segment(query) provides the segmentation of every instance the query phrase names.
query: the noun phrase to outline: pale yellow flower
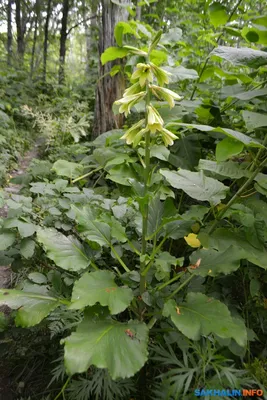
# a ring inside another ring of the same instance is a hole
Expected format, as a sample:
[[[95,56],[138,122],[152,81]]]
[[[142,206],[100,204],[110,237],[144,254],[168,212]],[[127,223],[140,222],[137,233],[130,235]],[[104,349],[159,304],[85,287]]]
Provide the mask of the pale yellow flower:
[[[138,102],[143,99],[146,94],[145,90],[141,92],[133,95],[123,97],[119,100],[115,101],[114,104],[119,105],[120,105],[119,112],[121,113],[125,113],[125,117],[126,116],[130,113],[131,108]]]
[[[151,89],[154,95],[159,98],[167,101],[171,109],[172,108],[176,105],[175,104],[174,100],[182,100],[182,97],[181,97],[170,89],[160,87],[155,85],[150,85]]]
[[[169,77],[167,76],[172,75],[172,74],[168,72],[157,66],[151,62],[150,63],[151,67],[154,74],[157,80],[159,85],[162,86],[166,83],[167,85],[169,82]]]
[[[151,105],[150,104],[147,108],[147,114],[148,112],[147,121],[147,128],[152,132],[150,133],[154,133],[158,130],[161,130],[163,127],[164,122],[157,110]]]
[[[138,65],[137,63],[137,68],[133,74],[132,75],[131,80],[134,81],[137,79],[139,80],[139,83],[141,87],[145,86],[146,82],[146,81],[151,82],[153,81],[153,75],[151,70],[151,66],[149,64],[139,63]]]
[[[135,124],[129,129],[126,132],[121,138],[121,139],[125,139],[128,145],[133,143],[135,139],[136,136],[140,130],[145,121],[145,119],[143,119],[141,120]]]
[[[165,146],[173,145],[175,140],[177,139],[177,136],[170,131],[165,128],[162,128],[160,132],[161,134],[161,136],[164,142]]]

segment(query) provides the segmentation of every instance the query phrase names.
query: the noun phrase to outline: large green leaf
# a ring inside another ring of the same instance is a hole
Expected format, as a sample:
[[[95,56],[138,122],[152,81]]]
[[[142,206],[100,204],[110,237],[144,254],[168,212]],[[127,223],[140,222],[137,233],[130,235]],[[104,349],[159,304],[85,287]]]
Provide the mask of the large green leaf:
[[[237,163],[232,161],[222,162],[218,163],[214,161],[204,159],[200,159],[198,167],[199,169],[208,171],[213,172],[224,177],[229,177],[235,179],[239,179],[243,177],[248,177],[251,175],[248,170],[242,168],[242,166]]]
[[[245,101],[250,100],[257,97],[266,96],[267,94],[267,88],[262,88],[264,89],[256,89],[239,93],[240,92],[231,94],[231,97],[236,98],[240,100],[244,100]]]
[[[249,111],[245,110],[243,112],[242,110],[242,115],[245,122],[246,126],[248,130],[253,130],[260,127],[266,127],[267,125],[267,115]]]
[[[72,204],[72,209],[75,214],[75,218],[78,224],[78,228],[80,232],[84,234],[88,240],[95,242],[102,246],[108,246],[111,241],[111,231],[110,227],[107,223],[96,220],[94,216],[90,207],[85,205],[83,208],[79,208],[73,205]]]
[[[0,233],[0,251],[6,250],[9,247],[14,243],[16,239],[16,235],[15,233],[8,230],[1,230]]]
[[[148,340],[148,329],[146,324],[136,321],[130,321],[127,323],[121,323],[111,319],[101,320],[95,320],[87,315],[83,322],[78,326],[77,331],[65,340],[65,364],[68,375],[86,372],[90,365],[94,365],[99,368],[107,368],[112,378],[113,379],[130,377],[140,370],[147,360],[148,354],[147,348]]]
[[[207,177],[206,178],[202,172],[193,172],[186,170],[179,169],[178,172],[167,170],[160,169],[160,172],[166,179],[170,184],[173,188],[181,189],[191,197],[198,200],[203,201],[209,201],[211,205],[215,205],[219,203],[221,199],[224,199],[229,188],[220,182],[215,179]]]
[[[85,253],[84,249],[80,242],[73,236],[66,236],[53,228],[39,228],[37,232],[37,238],[39,242],[43,244],[49,258],[55,262],[55,264],[63,269],[73,271],[79,271],[88,267],[90,261]]]
[[[267,44],[267,32],[266,28],[253,26],[251,27],[246,26],[242,29],[241,33],[245,40],[246,38],[247,42],[261,44]]]
[[[99,302],[103,306],[108,306],[111,314],[117,314],[125,310],[130,304],[133,298],[133,293],[131,289],[127,287],[118,287],[114,280],[115,276],[111,271],[94,271],[96,272],[87,273],[82,276],[80,280],[75,283],[72,295],[72,303],[70,307],[72,309],[79,309],[88,306],[92,306]]]
[[[164,305],[163,314],[166,318],[170,316],[175,325],[184,335],[193,340],[199,340],[201,335],[208,336],[211,332],[224,339],[233,338],[241,346],[246,346],[247,334],[245,325],[238,320],[232,317],[226,305],[201,293],[189,293],[186,298],[186,302],[176,304],[174,300],[170,300]]]
[[[219,2],[213,2],[209,7],[209,14],[210,20],[213,26],[216,28],[221,25],[224,25],[228,20],[228,14],[227,10],[225,6]]]
[[[20,251],[23,257],[24,257],[27,259],[31,258],[33,256],[35,248],[35,243],[33,240],[26,238],[21,241]]]
[[[76,178],[83,174],[84,168],[81,164],[76,163],[67,161],[68,160],[57,160],[53,165],[52,170],[53,170],[60,176],[64,176],[69,178],[72,179]]]
[[[235,271],[239,268],[240,264],[240,260],[245,257],[245,252],[241,249],[235,246],[231,246],[224,251],[219,251],[212,249],[204,249],[198,250],[191,255],[190,260],[191,264],[194,265],[196,264],[197,260],[201,259],[200,266],[194,270],[195,274],[203,277],[208,276],[216,276],[220,274],[229,274]]]
[[[41,287],[38,285],[32,285],[32,292],[25,292],[18,290],[0,289],[0,305],[5,305],[13,309],[18,310],[15,320],[17,326],[25,327],[29,327],[33,326],[37,324],[43,319],[53,310],[61,303],[57,299],[46,295],[46,289]]]
[[[231,157],[239,154],[243,151],[244,145],[244,144],[233,139],[229,137],[226,137],[226,138],[222,140],[217,144],[216,149],[215,156],[216,154],[216,160],[219,162],[227,160]]]
[[[181,66],[169,67],[164,67],[164,69],[172,74],[169,79],[171,83],[175,83],[181,81],[183,81],[189,79],[195,80],[199,78],[197,71],[193,69],[189,69],[184,67],[185,66],[179,65]]]
[[[211,126],[205,125],[194,124],[178,123],[170,123],[169,126],[182,126],[187,127],[190,129],[195,129],[206,132],[217,132],[222,133],[233,139],[234,139],[242,143],[247,146],[254,147],[265,147],[256,140],[238,131],[233,130],[231,129],[219,127],[215,128]]]
[[[125,48],[113,47],[108,47],[101,56],[101,61],[102,65],[106,64],[107,62],[112,61],[118,58],[122,58],[126,56],[129,52],[129,50]]]
[[[161,44],[173,46],[182,38],[182,30],[178,27],[174,27],[176,28],[170,28],[168,32],[163,34],[160,41],[161,43]]]
[[[226,60],[230,62],[235,65],[243,65],[247,66],[251,68],[257,68],[263,65],[267,65],[267,53],[263,51],[253,49],[244,47],[241,48],[224,46],[219,46],[213,50],[209,55],[214,55]]]
[[[116,24],[114,31],[114,35],[118,46],[122,46],[123,42],[122,44],[123,35],[127,34],[131,34],[135,36],[136,38],[140,38],[140,37],[137,32],[128,22],[122,21]],[[104,52],[103,55],[104,61],[107,54],[106,53],[104,57]],[[102,60],[102,56],[101,58],[102,64],[104,64]]]
[[[232,245],[237,246],[245,252],[243,258],[260,267],[267,269],[267,249],[262,245],[255,247],[248,241],[244,232],[234,232],[228,229],[218,228],[213,234],[207,238],[209,240],[205,243],[205,247],[216,249],[220,251],[224,251]],[[200,236],[201,243],[202,240]]]
[[[118,220],[111,216],[110,217],[103,215],[101,220],[94,215],[94,213],[89,205],[84,206],[83,208],[72,205],[72,209],[75,214],[75,218],[78,224],[78,230],[89,240],[97,243],[101,246],[106,246],[110,247],[111,242],[114,238],[121,242],[125,242],[127,239],[124,228],[123,227]]]

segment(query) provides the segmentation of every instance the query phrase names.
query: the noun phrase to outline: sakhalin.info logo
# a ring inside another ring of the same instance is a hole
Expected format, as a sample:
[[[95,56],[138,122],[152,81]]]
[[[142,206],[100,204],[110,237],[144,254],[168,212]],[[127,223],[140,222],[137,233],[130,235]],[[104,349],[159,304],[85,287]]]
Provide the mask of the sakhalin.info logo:
[[[241,396],[246,397],[251,396],[249,397],[259,396],[257,397],[263,396],[264,392],[260,389],[233,389],[229,390],[229,389],[225,390],[209,389],[195,389],[194,393],[196,397],[209,396],[214,396],[227,397],[225,396],[232,397]]]

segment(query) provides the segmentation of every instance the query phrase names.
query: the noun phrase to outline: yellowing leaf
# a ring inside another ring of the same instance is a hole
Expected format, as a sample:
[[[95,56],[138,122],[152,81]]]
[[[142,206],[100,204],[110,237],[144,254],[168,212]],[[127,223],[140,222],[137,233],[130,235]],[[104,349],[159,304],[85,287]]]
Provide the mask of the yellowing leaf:
[[[188,234],[190,235],[184,237],[184,238],[189,246],[194,247],[192,248],[196,248],[200,247],[201,243],[200,242],[197,238],[197,235],[193,233]]]

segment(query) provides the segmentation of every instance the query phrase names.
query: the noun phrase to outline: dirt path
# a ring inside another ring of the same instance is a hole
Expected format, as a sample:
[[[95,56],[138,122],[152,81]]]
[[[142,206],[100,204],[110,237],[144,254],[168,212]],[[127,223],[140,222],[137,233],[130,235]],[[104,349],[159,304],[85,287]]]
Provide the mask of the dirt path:
[[[38,158],[39,153],[39,149],[42,143],[42,139],[39,139],[32,148],[23,156],[19,159],[17,168],[10,172],[12,177],[16,177],[25,173],[29,166],[32,159],[34,158]],[[0,266],[0,288],[6,288],[9,286],[11,275],[10,266]],[[9,183],[4,189],[5,194],[7,199],[11,194],[18,194],[22,186],[21,185]],[[7,205],[3,206],[5,207],[0,208],[0,218],[7,218],[8,209]]]

